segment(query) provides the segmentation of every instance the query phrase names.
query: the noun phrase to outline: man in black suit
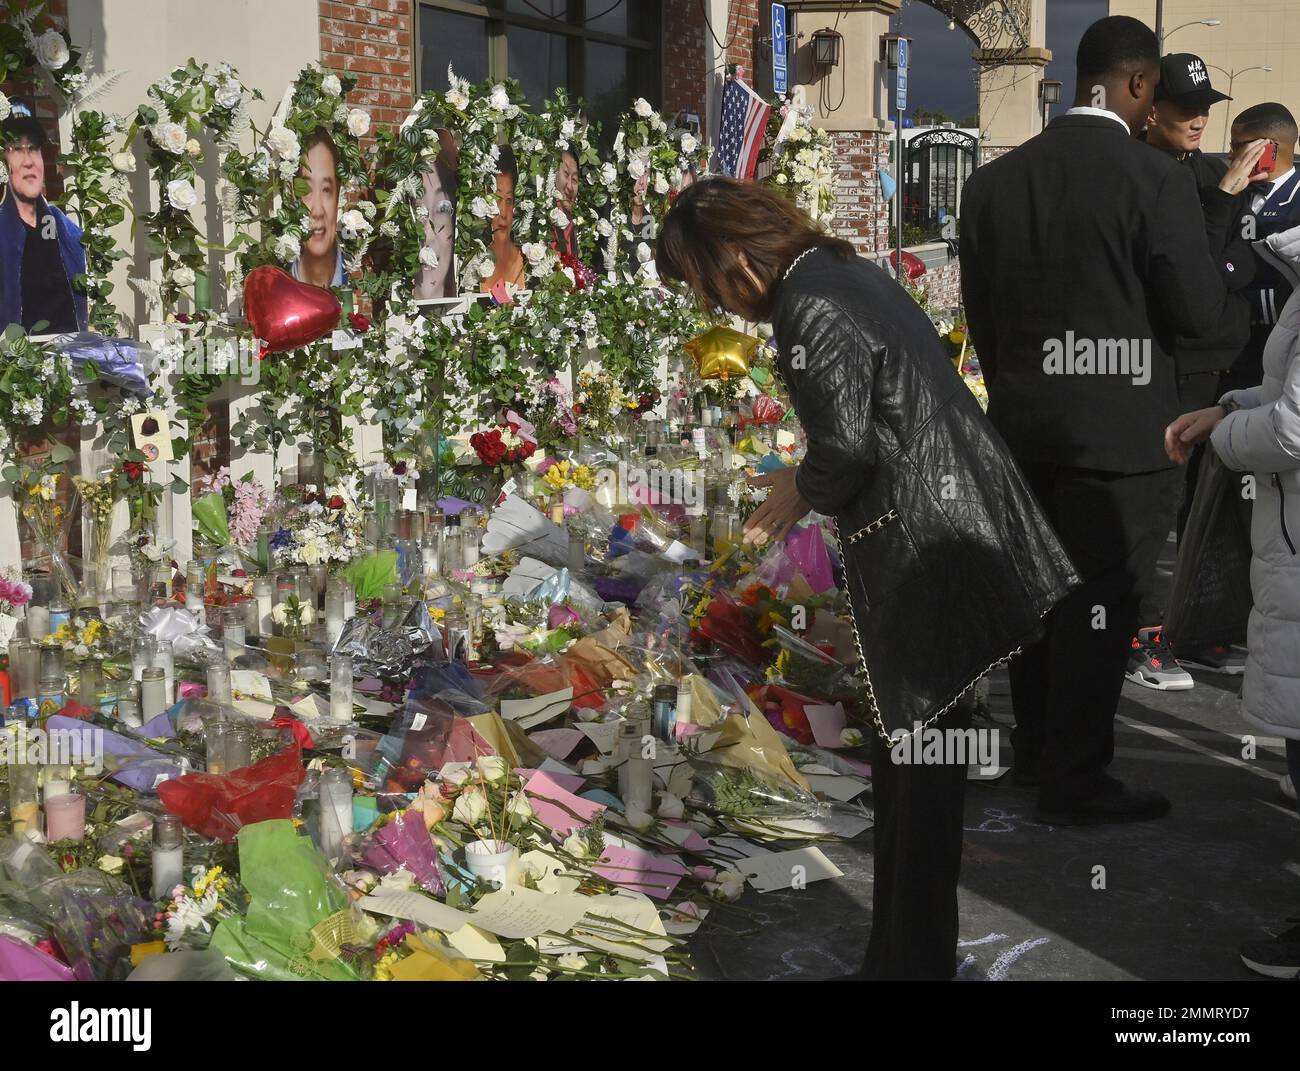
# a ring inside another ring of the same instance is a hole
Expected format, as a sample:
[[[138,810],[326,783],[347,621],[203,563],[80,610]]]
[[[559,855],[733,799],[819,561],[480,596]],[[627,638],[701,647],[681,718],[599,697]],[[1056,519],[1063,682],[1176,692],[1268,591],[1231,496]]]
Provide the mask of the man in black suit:
[[[1203,336],[1216,328],[1225,303],[1226,289],[1207,245],[1198,194],[1191,176],[1175,159],[1134,139],[1150,113],[1161,60],[1153,31],[1135,19],[1115,15],[1091,25],[1078,46],[1075,106],[1037,137],[972,173],[964,194],[960,236],[963,291],[972,338],[989,386],[989,416],[1015,453],[1084,581],[1047,616],[1045,640],[1028,648],[1011,666],[1015,755],[1019,781],[1039,784],[1039,814],[1057,824],[1145,820],[1167,814],[1169,801],[1156,792],[1132,790],[1104,772],[1114,752],[1113,723],[1141,598],[1168,532],[1178,474],[1163,450],[1164,427],[1180,412],[1173,355],[1175,336]]]
[[[1174,354],[1180,402],[1186,412],[1211,406],[1223,393],[1218,379],[1231,366],[1250,336],[1251,313],[1246,291],[1255,274],[1256,256],[1242,224],[1251,213],[1247,186],[1267,176],[1256,167],[1267,143],[1263,138],[1241,143],[1230,164],[1200,151],[1212,106],[1232,99],[1213,87],[1209,70],[1201,58],[1189,52],[1164,56],[1152,113],[1142,140],[1172,157],[1188,170],[1198,188],[1209,245],[1230,294],[1218,329],[1209,337],[1177,338]],[[1162,609],[1150,593],[1141,612],[1139,633],[1132,645],[1127,677],[1140,685],[1161,690],[1191,689],[1194,681],[1183,666],[1230,675],[1243,674],[1245,661],[1239,650],[1221,645],[1198,649],[1180,648],[1176,658],[1161,629]],[[1175,525],[1180,540],[1194,496],[1203,444],[1187,468]],[[1201,221],[1188,221],[1189,226],[1199,226]]]

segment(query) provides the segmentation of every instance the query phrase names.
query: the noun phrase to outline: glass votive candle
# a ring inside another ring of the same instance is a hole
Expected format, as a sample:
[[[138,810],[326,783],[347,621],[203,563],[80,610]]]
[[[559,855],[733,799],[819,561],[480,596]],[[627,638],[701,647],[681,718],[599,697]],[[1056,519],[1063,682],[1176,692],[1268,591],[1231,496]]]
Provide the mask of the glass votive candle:
[[[168,706],[165,693],[166,683],[164,670],[158,667],[150,667],[143,670],[141,682],[141,716],[146,722],[164,712]]]
[[[48,841],[72,840],[79,841],[83,839],[85,831],[85,811],[86,797],[81,793],[66,792],[56,796],[46,796],[45,803],[46,837]]]
[[[206,772],[210,774],[223,774],[226,770],[228,722],[216,718],[204,721],[204,729]]]
[[[232,701],[231,671],[228,663],[223,660],[210,663],[207,668],[207,699],[211,702],[229,705]]]
[[[155,639],[152,648],[150,665],[155,668],[161,668],[164,672],[165,688],[165,699],[169,707],[175,698],[174,669],[174,649],[172,641],[167,639]]]
[[[254,736],[253,731],[247,726],[231,723],[226,730],[226,742],[225,755],[227,772],[245,768],[252,763],[252,747]]]
[[[223,612],[223,641],[225,657],[229,660],[233,660],[245,651],[246,645],[244,609],[239,605],[234,605],[226,608]]]
[[[354,685],[352,656],[345,654],[335,654],[330,660],[330,717],[332,721],[341,722],[351,721],[353,712],[353,689]]]

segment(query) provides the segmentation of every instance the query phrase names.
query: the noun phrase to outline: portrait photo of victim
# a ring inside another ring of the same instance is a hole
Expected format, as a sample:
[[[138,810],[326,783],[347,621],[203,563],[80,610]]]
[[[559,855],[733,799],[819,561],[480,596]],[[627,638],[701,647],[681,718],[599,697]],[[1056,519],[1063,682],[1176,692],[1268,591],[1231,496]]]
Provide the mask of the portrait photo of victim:
[[[421,267],[415,278],[414,295],[417,300],[455,297],[457,293],[454,251],[456,218],[455,207],[457,190],[459,153],[453,135],[444,129],[436,131],[440,149],[423,175],[423,193],[420,204],[423,210],[420,214],[424,230],[424,242],[419,255]]]
[[[347,282],[342,252],[337,239],[337,227],[340,195],[338,171],[339,155],[333,140],[323,127],[317,127],[303,141],[302,177],[310,186],[302,201],[309,217],[309,229],[302,243],[299,256],[291,265],[292,276],[298,281],[322,287],[345,287]]]
[[[20,104],[14,103],[12,112],[0,126],[7,180],[0,202],[0,329],[11,323],[21,324],[25,330],[49,335],[87,330],[87,297],[73,285],[74,281],[87,270],[80,229],[60,209],[46,201],[46,162],[43,152],[48,140],[42,125]]]
[[[495,189],[498,212],[490,220],[490,233],[489,246],[494,265],[492,273],[481,280],[480,293],[489,293],[500,283],[515,287],[523,287],[525,280],[525,265],[522,250],[516,243],[513,234],[516,189],[518,178],[518,169],[515,156],[509,145],[501,145],[498,159]]]
[[[575,258],[578,256],[578,241],[573,218],[579,190],[580,172],[578,159],[571,150],[566,149],[562,152],[556,171],[555,187],[558,195],[556,204],[569,218],[568,225],[563,229],[553,225],[553,241],[557,252],[566,253]]]

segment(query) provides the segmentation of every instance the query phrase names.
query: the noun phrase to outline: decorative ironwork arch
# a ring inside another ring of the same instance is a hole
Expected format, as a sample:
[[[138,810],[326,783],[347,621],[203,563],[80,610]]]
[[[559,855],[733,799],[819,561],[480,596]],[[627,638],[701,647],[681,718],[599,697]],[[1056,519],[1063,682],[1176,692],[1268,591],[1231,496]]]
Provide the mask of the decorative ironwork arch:
[[[1030,46],[1031,20],[1031,0],[919,0],[955,22],[972,38],[984,53],[987,60],[1009,59]]]
[[[922,240],[931,241],[941,238],[944,221],[959,216],[962,187],[976,165],[978,139],[965,131],[953,128],[937,128],[915,136],[905,146],[905,163],[902,187],[904,225],[920,228]]]

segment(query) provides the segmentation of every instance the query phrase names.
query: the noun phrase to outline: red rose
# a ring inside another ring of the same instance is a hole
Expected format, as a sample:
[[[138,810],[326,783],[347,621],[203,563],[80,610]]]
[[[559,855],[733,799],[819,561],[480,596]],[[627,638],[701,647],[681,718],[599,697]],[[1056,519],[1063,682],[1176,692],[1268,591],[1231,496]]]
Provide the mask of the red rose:
[[[583,413],[583,408],[580,404],[576,404],[572,406],[572,414],[576,417],[580,417]]]
[[[522,448],[523,452],[523,457],[526,458],[533,456],[536,450],[536,444],[531,442],[525,442]]]
[[[368,318],[361,314],[356,312],[348,313],[348,319],[350,324],[355,331],[359,333],[366,333],[370,327],[370,322]]]
[[[131,461],[123,462],[123,470],[128,479],[132,481],[139,480],[143,473],[144,467],[142,463]]]
[[[344,500],[342,496],[337,494],[330,497],[327,504],[330,509],[338,510],[343,508],[344,504]]]
[[[404,476],[407,472],[408,467],[406,461],[400,461],[392,467],[393,474],[399,477]]]

